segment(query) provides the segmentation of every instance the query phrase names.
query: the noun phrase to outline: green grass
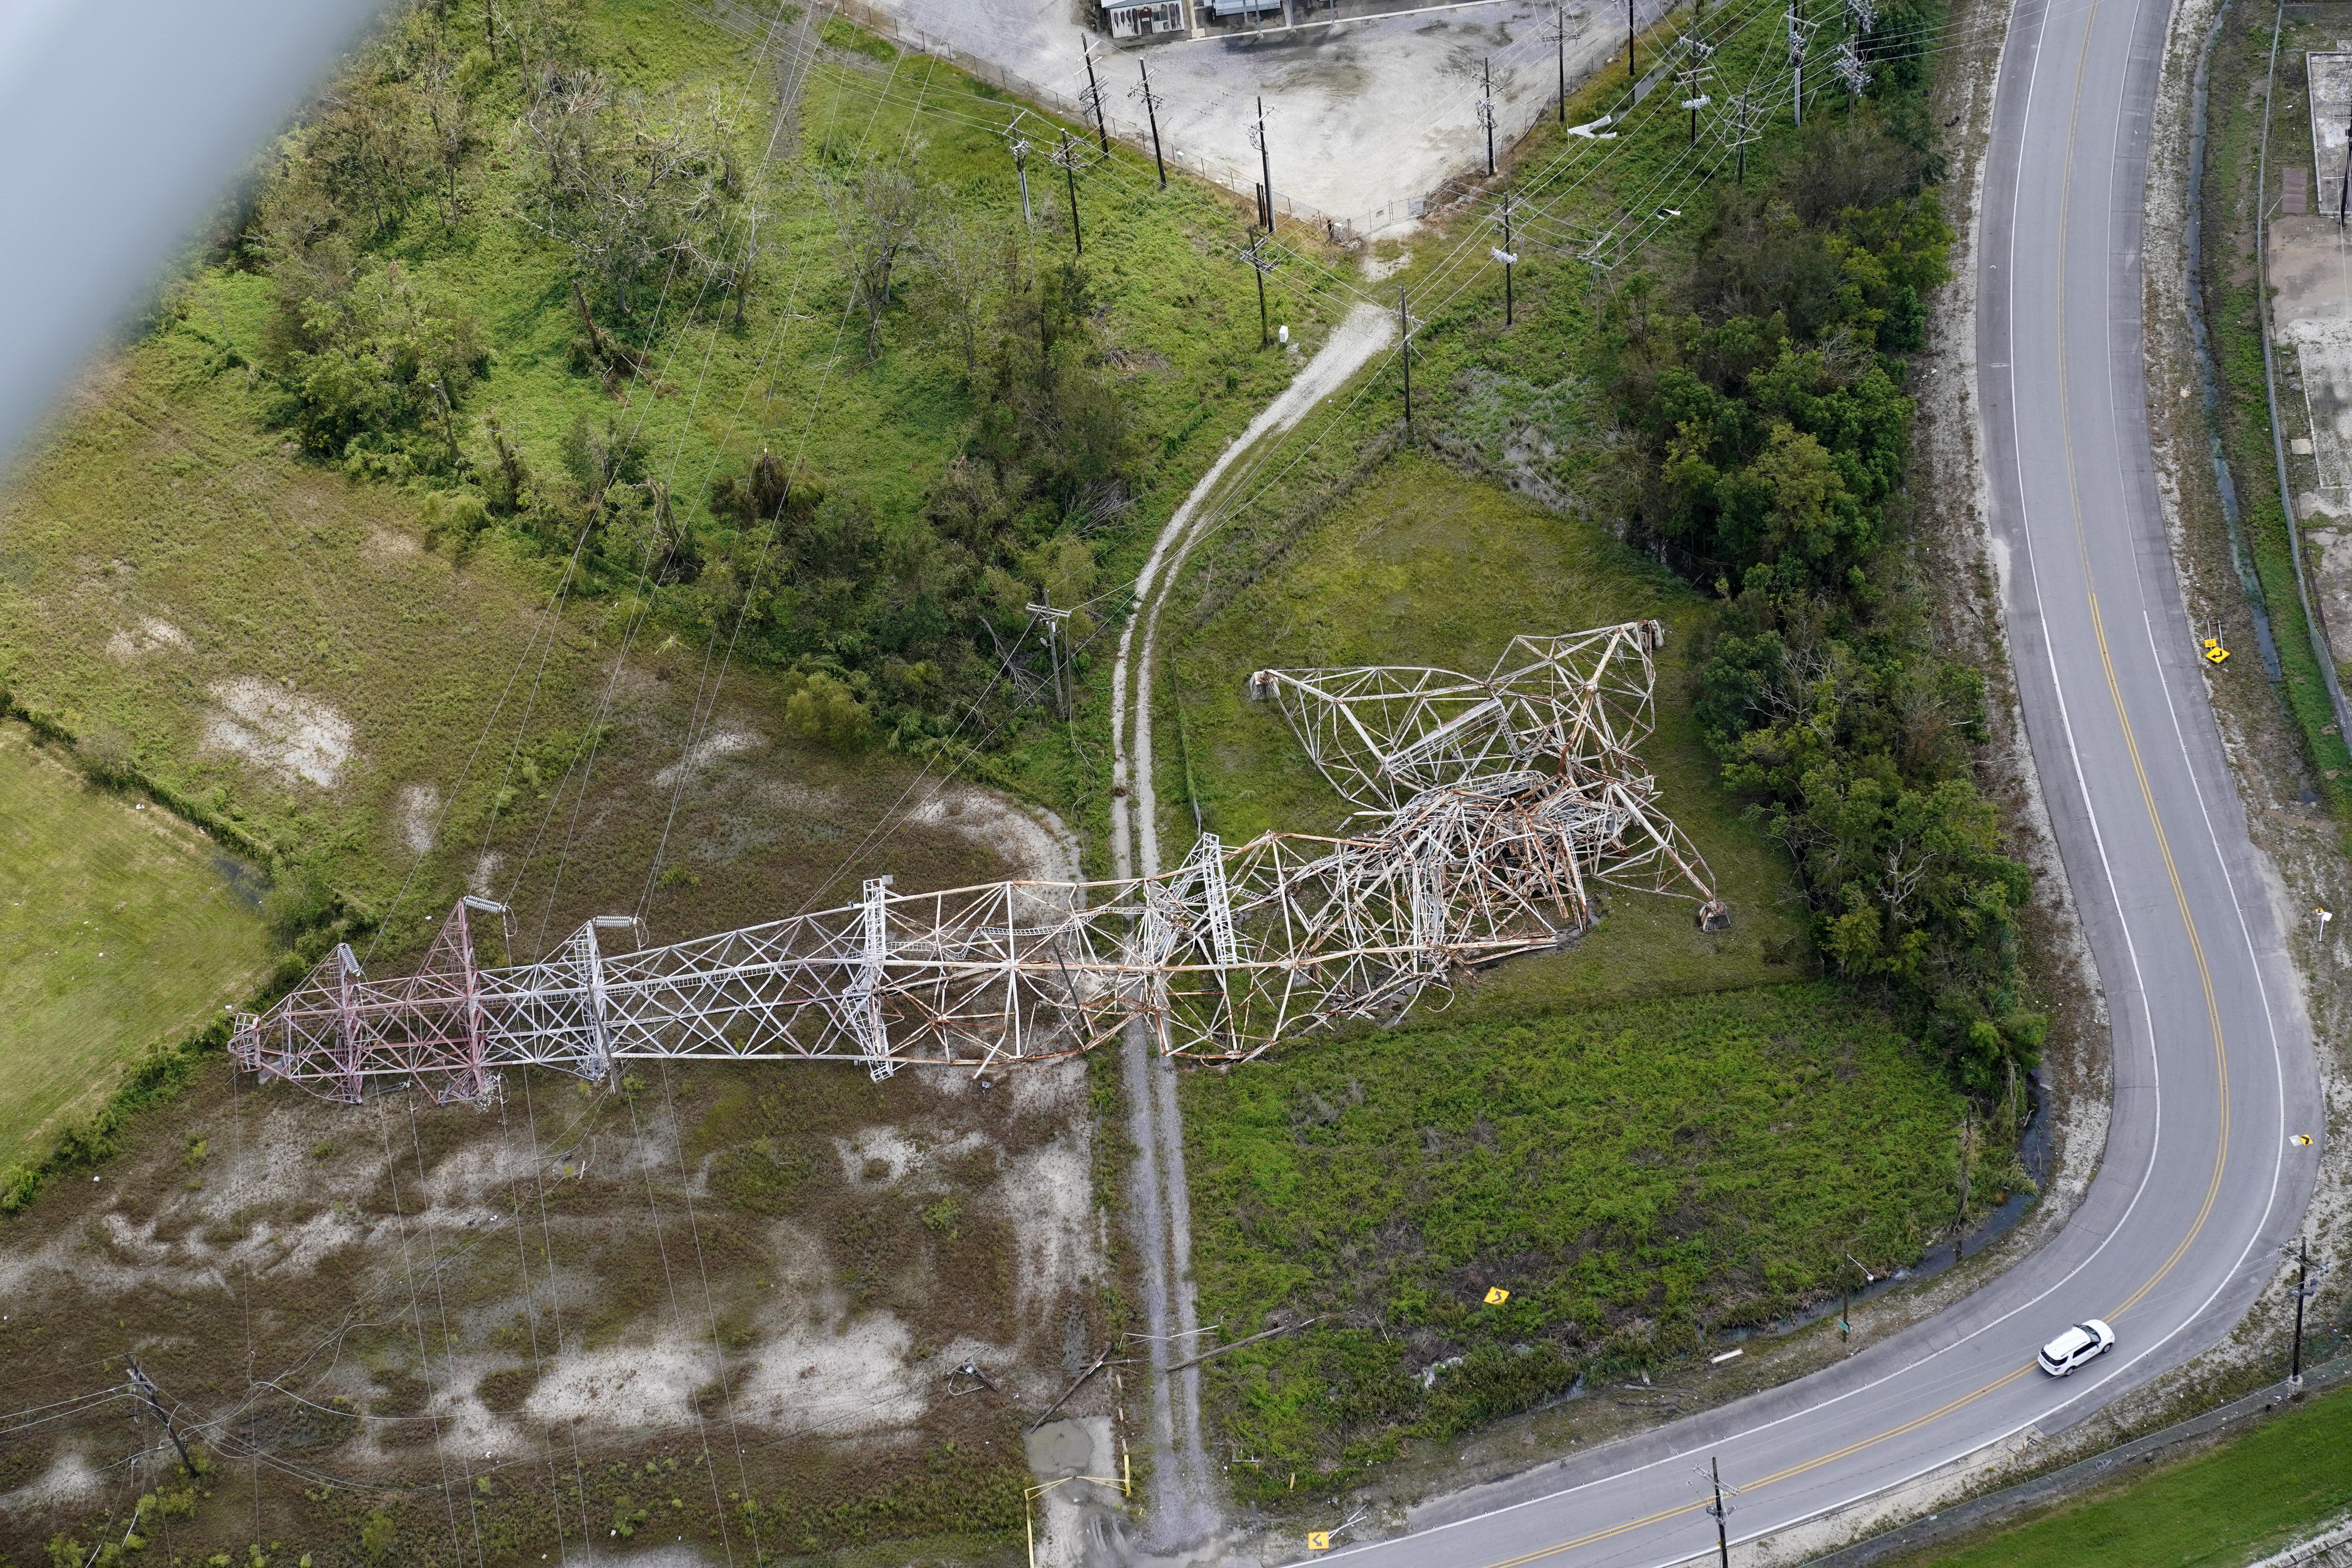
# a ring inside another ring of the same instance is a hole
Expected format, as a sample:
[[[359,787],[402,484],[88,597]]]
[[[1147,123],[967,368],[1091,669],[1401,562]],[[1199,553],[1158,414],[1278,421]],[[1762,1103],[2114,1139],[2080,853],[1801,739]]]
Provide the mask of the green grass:
[[[106,1096],[128,1061],[205,1025],[224,1004],[244,1001],[275,956],[267,926],[237,883],[252,878],[207,842],[159,810],[134,811],[132,802],[87,785],[75,770],[39,752],[19,725],[0,723],[0,1169],[16,1163],[41,1140]]]
[[[1555,633],[1654,616],[1670,626],[1657,677],[1657,730],[1640,750],[1659,778],[1663,804],[1702,852],[1736,918],[1729,934],[1700,934],[1692,899],[1611,890],[1602,925],[1574,952],[1518,960],[1481,977],[1455,1005],[1475,1017],[1578,1006],[1644,994],[1750,986],[1798,978],[1811,961],[1783,856],[1744,819],[1692,719],[1690,656],[1708,608],[1692,591],[1591,524],[1547,510],[1411,450],[1389,458],[1291,547],[1279,570],[1242,593],[1174,650],[1186,720],[1180,747],[1172,710],[1164,715],[1160,788],[1171,847],[1189,843],[1192,829],[1184,791],[1186,752],[1206,826],[1232,843],[1274,828],[1322,833],[1339,828],[1349,809],[1310,764],[1276,708],[1245,700],[1247,674],[1260,667],[1422,663],[1484,675],[1516,635]]]
[[[1191,1075],[1182,1084],[1202,1313],[1234,1338],[1256,1331],[1277,1309],[1325,1318],[1316,1328],[1212,1363],[1208,1395],[1234,1447],[1264,1467],[1234,1470],[1236,1487],[1271,1498],[1290,1470],[1343,1476],[1392,1456],[1404,1436],[1447,1433],[1561,1392],[1584,1367],[1645,1364],[1699,1348],[1706,1333],[1770,1321],[1830,1286],[1842,1249],[1882,1264],[1909,1261],[1948,1216],[1961,1101],[1942,1070],[1871,1009],[1825,984],[1805,984],[1508,1022],[1464,1023],[1321,1045],[1225,1075]],[[1469,1359],[1423,1392],[1422,1370],[1457,1354]],[[1499,1308],[1482,1304],[1490,1286],[1512,1292]]]
[[[267,279],[226,261],[200,268],[150,332],[89,375],[0,494],[0,690],[70,735],[103,734],[143,773],[384,913],[415,861],[402,801],[414,786],[439,790],[448,814],[403,904],[387,955],[418,945],[487,853],[499,858],[494,890],[516,887],[527,939],[604,909],[635,907],[669,802],[654,776],[677,758],[717,614],[693,584],[661,588],[645,604],[613,581],[576,586],[551,644],[532,640],[559,567],[533,542],[494,528],[461,562],[426,549],[423,487],[361,479],[297,451],[268,421],[270,386],[249,365],[269,310]],[[865,363],[817,176],[859,156],[910,153],[924,181],[967,216],[1018,212],[1002,138],[961,120],[916,115],[908,80],[967,118],[992,93],[934,60],[903,61],[895,79],[858,52],[812,76],[768,202],[771,215],[742,330],[722,311],[681,310],[658,344],[655,382],[611,394],[572,364],[576,326],[557,252],[508,216],[523,157],[492,150],[469,168],[467,209],[447,230],[422,201],[383,252],[428,289],[458,294],[481,315],[492,349],[488,374],[461,413],[498,412],[538,472],[556,472],[561,436],[579,415],[635,421],[689,513],[712,467],[805,445],[810,472],[889,519],[915,515],[978,414],[963,365],[930,314],[937,289],[917,268],[875,363]],[[1100,539],[1107,586],[1238,426],[1288,378],[1289,361],[1257,348],[1256,319],[1223,241],[1236,227],[1230,198],[1181,179],[1157,195],[1125,153],[1128,181],[1101,173],[1086,193],[1087,252],[1129,419],[1146,453],[1135,507]],[[906,826],[850,865],[844,858],[899,795],[913,766],[891,755],[840,758],[788,733],[775,673],[738,656],[717,719],[761,737],[739,788],[689,789],[673,841],[709,848],[651,896],[656,925],[677,935],[766,918],[884,869],[906,886],[949,885],[1002,874],[997,862],[950,836]],[[259,679],[333,708],[354,724],[350,762],[332,786],[284,780],[204,743],[220,682]],[[599,51],[630,82],[772,92],[769,72],[735,37],[673,7],[601,0],[589,8]],[[973,767],[974,775],[1026,788],[1084,821],[1102,811],[1098,782],[1055,726]],[[634,614],[649,625],[631,644],[584,810],[577,771]],[[152,619],[185,637],[121,659],[107,645]],[[1311,346],[1329,311],[1279,289],[1276,303]],[[781,777],[823,798],[782,813],[751,795]],[[1050,259],[1067,238],[1044,205],[1034,243]],[[559,894],[551,878],[574,810],[582,821]],[[751,115],[745,155],[764,153],[767,121]],[[482,760],[459,784],[461,764],[487,731]]]
[[[2352,1511],[2352,1472],[2342,1460],[2352,1436],[2352,1393],[2338,1393],[2270,1420],[2223,1447],[2071,1509],[1979,1540],[1958,1550],[1905,1558],[1906,1563],[1963,1568],[2137,1568],[2237,1564],[2259,1559]]]

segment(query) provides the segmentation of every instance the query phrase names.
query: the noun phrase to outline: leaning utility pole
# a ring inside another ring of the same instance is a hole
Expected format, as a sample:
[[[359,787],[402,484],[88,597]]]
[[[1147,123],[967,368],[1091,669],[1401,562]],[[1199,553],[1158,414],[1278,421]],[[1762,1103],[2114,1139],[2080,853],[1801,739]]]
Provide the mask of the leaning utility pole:
[[[1067,130],[1061,132],[1061,143],[1058,151],[1049,156],[1065,169],[1073,226],[1074,254],[1081,258],[1083,254],[1083,241],[1075,181],[1076,156],[1073,150]]]
[[[1629,83],[1638,84],[1635,62],[1635,23],[1634,0],[1627,0],[1628,40],[1628,63]]]
[[[1486,174],[1490,179],[1496,172],[1495,141],[1495,111],[1492,97],[1491,76],[1491,60],[1486,62],[1482,97],[1476,106],[1476,117],[1485,130],[1486,153]]]
[[[1103,154],[1107,157],[1108,153],[1107,129],[1100,89],[1092,63],[1090,43],[1081,40],[1088,79],[1087,99],[1097,122],[1098,136]]]
[[[1025,605],[1027,614],[1044,622],[1047,637],[1049,667],[1056,715],[1067,721],[1074,717],[1074,685],[1070,670],[1066,624],[1071,611],[1052,606],[1049,588],[1044,594],[1042,602]]]
[[[1146,109],[1151,135],[1160,188],[1164,191],[1168,185],[1160,134],[1156,121],[1157,98],[1149,83],[1148,62],[1139,57],[1139,68],[1141,74],[1141,86],[1129,95],[1139,98]]]
[[[128,1358],[131,1388],[135,1395],[144,1400],[160,1421],[167,1436],[173,1443],[192,1479],[196,1472],[186,1447],[173,1428],[169,1415],[161,1405],[157,1389],[133,1358]]]
[[[1748,94],[1733,96],[1730,101],[1735,121],[1734,134],[1737,161],[1737,183],[1744,189],[1745,148],[1753,138],[1753,107]]]

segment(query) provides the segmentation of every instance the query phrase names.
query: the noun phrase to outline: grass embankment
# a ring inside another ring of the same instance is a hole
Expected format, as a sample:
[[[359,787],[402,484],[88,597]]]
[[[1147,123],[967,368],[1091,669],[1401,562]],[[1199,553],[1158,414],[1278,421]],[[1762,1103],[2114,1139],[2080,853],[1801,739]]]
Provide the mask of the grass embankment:
[[[2352,1394],[2338,1393],[2266,1421],[2258,1429],[2213,1451],[2024,1525],[1991,1533],[1962,1547],[1903,1558],[1920,1568],[2137,1568],[2158,1563],[2191,1568],[2244,1563],[2278,1551],[2352,1512],[2352,1474],[2342,1459],[2352,1440]]]
[[[1908,1258],[1945,1223],[1960,1098],[1945,1075],[1875,1009],[1815,983],[1525,1019],[1436,1026],[1303,1050],[1266,1067],[1184,1083],[1202,1314],[1234,1335],[1256,1331],[1275,1310],[1323,1320],[1294,1337],[1220,1358],[1206,1375],[1240,1492],[1272,1500],[1295,1471],[1342,1485],[1415,1436],[1443,1436],[1566,1391],[1575,1378],[1696,1351],[1723,1329],[1767,1322],[1811,1292],[1846,1248],[1871,1259]],[[1511,1292],[1499,1307],[1483,1304],[1495,1286]]]
[[[2291,526],[2279,495],[2259,316],[2260,276],[2253,255],[2254,204],[2268,203],[2274,216],[2288,169],[2307,167],[2312,142],[2305,50],[2335,48],[2339,35],[2326,23],[2291,16],[2278,43],[2276,91],[2263,89],[2273,61],[2272,12],[2259,4],[2231,6],[2212,55],[2203,184],[2200,296],[2221,385],[2220,428],[2242,511],[2242,555],[2231,550],[2242,575],[2250,568],[2273,628],[2284,679],[2284,700],[2316,775],[2316,790],[2339,817],[2352,817],[2352,754],[2333,714],[2311,628],[2297,591]],[[2296,362],[2292,348],[2280,347],[2282,438],[2292,438],[2306,424],[2298,386],[2286,380]],[[2301,491],[2319,482],[2312,458],[2290,457],[2290,480]],[[2271,119],[2267,192],[2255,189],[2266,106]]]
[[[113,1087],[121,1066],[149,1048],[210,1023],[224,1003],[242,1002],[271,963],[274,944],[255,901],[252,873],[161,810],[140,810],[88,784],[76,768],[42,753],[21,726],[0,721],[0,1169],[12,1165],[74,1116],[85,1114]]]

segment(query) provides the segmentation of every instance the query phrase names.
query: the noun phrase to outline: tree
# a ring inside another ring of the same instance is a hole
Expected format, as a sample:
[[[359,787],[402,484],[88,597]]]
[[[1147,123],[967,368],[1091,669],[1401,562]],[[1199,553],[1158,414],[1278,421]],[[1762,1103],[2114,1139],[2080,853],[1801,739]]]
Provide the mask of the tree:
[[[864,310],[866,327],[866,359],[869,363],[880,356],[882,320],[893,300],[896,276],[921,232],[931,205],[927,195],[904,170],[870,165],[847,179],[826,183],[823,193],[838,227],[838,251],[850,277],[855,302]]]

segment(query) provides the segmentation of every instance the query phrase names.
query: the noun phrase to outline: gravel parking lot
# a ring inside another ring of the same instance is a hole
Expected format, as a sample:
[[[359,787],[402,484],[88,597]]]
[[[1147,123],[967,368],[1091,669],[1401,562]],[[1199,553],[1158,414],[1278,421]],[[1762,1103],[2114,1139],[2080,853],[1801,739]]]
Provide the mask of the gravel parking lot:
[[[1264,97],[1275,187],[1286,210],[1311,219],[1331,218],[1370,236],[1411,224],[1421,198],[1452,174],[1485,173],[1486,133],[1476,114],[1484,72],[1491,68],[1498,148],[1554,107],[1558,79],[1552,0],[1473,0],[1406,7],[1343,0],[1292,0],[1288,25],[1280,12],[1211,24],[1202,3],[1199,37],[1112,45],[1088,26],[1092,0],[868,0],[908,44],[961,60],[977,61],[1027,87],[1075,105],[1087,87],[1086,48],[1092,47],[1113,134],[1149,146],[1142,106],[1132,95],[1145,62],[1159,98],[1161,141],[1182,166],[1246,193],[1258,180],[1259,156],[1247,137],[1257,98]],[[1624,70],[1625,10],[1617,4],[1567,0],[1567,70],[1572,85],[1602,69]],[[1665,0],[1633,0],[1637,25],[1646,27],[1665,11]]]

